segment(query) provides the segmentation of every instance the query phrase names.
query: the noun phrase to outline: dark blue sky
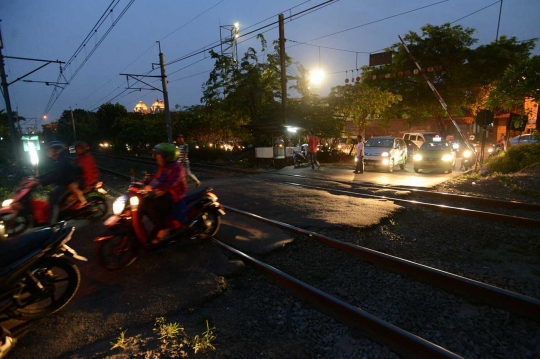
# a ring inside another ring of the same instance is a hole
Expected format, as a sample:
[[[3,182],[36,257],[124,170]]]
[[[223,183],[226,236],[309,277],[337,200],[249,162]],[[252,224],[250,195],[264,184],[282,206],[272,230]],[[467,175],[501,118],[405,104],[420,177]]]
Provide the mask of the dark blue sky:
[[[118,19],[131,0],[101,0],[83,1],[61,0],[28,0],[8,1],[0,1],[0,17],[4,44],[3,55],[10,56],[65,61],[69,60],[111,3],[117,6],[79,54],[65,70],[64,76],[71,81],[49,110],[47,122],[56,120],[68,107],[92,110],[121,93],[113,102],[119,102],[131,110],[140,99],[148,105],[163,96],[158,91],[124,92],[127,83],[121,73],[144,74],[152,69],[152,63],[158,63],[158,49],[156,41],[160,40],[166,63],[220,41],[220,25],[240,24],[239,35],[278,20],[280,11],[287,16],[320,4],[325,0],[205,0],[193,1],[163,0],[159,1],[135,0],[122,17]],[[308,69],[318,67],[320,46],[320,64],[329,74],[319,92],[326,96],[332,86],[344,84],[345,72],[367,64],[370,52],[376,52],[398,41],[398,35],[403,35],[410,30],[418,32],[420,27],[428,23],[439,25],[457,20],[487,6],[484,10],[456,22],[462,26],[475,28],[479,45],[495,41],[500,3],[492,0],[381,0],[375,1],[341,0],[285,24],[285,37],[290,40],[287,44],[287,54]],[[171,110],[176,104],[183,106],[198,104],[202,95],[201,86],[207,79],[214,62],[207,55],[199,54],[188,59],[167,66]],[[540,36],[540,0],[503,0],[499,35],[516,36],[520,41]],[[39,83],[18,82],[9,87],[13,108],[26,118],[41,117],[48,105],[54,87]],[[10,59],[6,59],[6,71],[11,81],[38,67],[40,63]],[[59,74],[58,64],[51,64],[26,78],[35,81],[56,81]],[[240,58],[249,46],[260,51],[260,44],[247,35],[237,43]],[[264,35],[269,44],[278,38],[278,29],[266,28]],[[364,26],[361,25],[432,4],[436,5]],[[98,47],[94,47],[113,23],[119,20]],[[321,37],[325,37],[311,42],[314,46],[299,45],[292,41],[305,42]],[[358,54],[324,48],[328,47],[364,53]],[[93,50],[94,52],[81,68],[82,62]],[[538,42],[534,54],[540,54]],[[147,82],[155,82],[156,78],[148,78]],[[6,108],[2,100],[0,108]]]

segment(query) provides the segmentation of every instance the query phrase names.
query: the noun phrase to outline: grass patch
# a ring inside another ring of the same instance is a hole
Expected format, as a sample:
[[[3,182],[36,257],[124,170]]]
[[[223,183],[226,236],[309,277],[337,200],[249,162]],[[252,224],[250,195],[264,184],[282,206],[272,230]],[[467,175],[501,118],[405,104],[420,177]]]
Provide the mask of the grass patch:
[[[214,332],[215,328],[210,328],[207,320],[206,323],[207,330],[200,335],[196,335],[192,340],[191,344],[193,349],[196,355],[200,351],[202,352],[210,350],[215,351],[216,349],[212,342],[216,339]]]
[[[110,344],[112,345],[111,350],[113,350],[117,348],[119,348],[123,350],[126,349],[126,344],[125,333],[127,332],[127,328],[125,331],[121,332],[116,342],[111,342]]]

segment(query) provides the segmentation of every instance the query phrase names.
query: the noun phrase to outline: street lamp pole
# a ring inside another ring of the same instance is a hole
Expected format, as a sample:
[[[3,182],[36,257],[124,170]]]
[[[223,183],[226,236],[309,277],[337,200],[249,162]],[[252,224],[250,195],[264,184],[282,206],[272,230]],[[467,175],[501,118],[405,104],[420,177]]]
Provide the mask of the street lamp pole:
[[[70,106],[70,109],[72,123],[74,136],[74,141],[76,141],[76,131],[74,119],[73,112],[71,108]]]

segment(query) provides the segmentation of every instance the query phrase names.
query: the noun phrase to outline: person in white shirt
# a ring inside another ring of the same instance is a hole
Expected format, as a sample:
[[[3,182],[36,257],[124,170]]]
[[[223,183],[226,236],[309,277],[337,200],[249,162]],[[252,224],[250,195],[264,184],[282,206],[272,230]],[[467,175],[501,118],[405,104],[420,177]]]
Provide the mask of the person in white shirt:
[[[178,160],[184,167],[187,176],[191,177],[191,178],[195,183],[195,187],[199,187],[201,183],[195,175],[191,172],[190,167],[188,156],[189,148],[187,143],[185,143],[184,137],[181,133],[177,136],[178,146],[180,153]]]
[[[363,138],[360,134],[357,137],[358,144],[357,142],[356,151],[356,168],[354,172],[352,173],[359,174],[363,174],[364,170],[364,145]]]

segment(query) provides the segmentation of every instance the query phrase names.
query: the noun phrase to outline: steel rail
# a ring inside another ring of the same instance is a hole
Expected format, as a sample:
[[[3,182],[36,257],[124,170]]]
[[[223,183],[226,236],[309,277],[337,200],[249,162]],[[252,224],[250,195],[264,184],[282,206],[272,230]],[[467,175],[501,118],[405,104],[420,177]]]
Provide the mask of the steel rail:
[[[429,203],[392,197],[355,192],[344,190],[302,184],[291,182],[284,182],[276,180],[256,178],[258,179],[251,178],[251,180],[271,182],[290,185],[294,186],[327,191],[331,193],[337,193],[377,199],[383,199],[391,201],[405,203],[424,207],[441,212],[450,214],[463,215],[476,218],[523,226],[537,227],[540,228],[540,220],[523,217],[513,216],[496,213],[456,207],[446,205]]]
[[[233,253],[271,277],[279,284],[285,287],[299,297],[307,301],[317,310],[328,315],[343,324],[377,342],[388,346],[395,352],[406,358],[463,358],[446,349],[380,319],[365,311],[351,305],[317,289],[277,269],[251,257],[244,253],[224,243],[214,237],[213,241],[223,248]]]
[[[525,318],[540,322],[540,300],[457,275],[431,267],[370,249],[338,240],[330,237],[296,227],[289,224],[267,218],[225,205],[222,205],[228,210],[283,228],[311,237],[322,243],[345,252],[353,254],[365,260],[397,274],[410,276],[416,280],[432,285],[462,296],[471,296],[485,303]]]
[[[403,190],[412,192],[417,194],[464,202],[470,203],[485,204],[490,206],[494,206],[510,208],[515,208],[527,210],[540,211],[540,204],[503,200],[494,198],[480,197],[475,196],[450,193],[424,190],[416,187],[380,185],[373,183],[359,183],[355,182],[338,180],[326,177],[322,178],[301,175],[280,173],[265,173],[267,174],[279,176],[286,176],[309,179],[320,180],[363,187],[382,189]]]
[[[346,181],[338,180],[326,177],[316,177],[293,174],[277,173],[273,173],[264,171],[233,168],[222,166],[211,165],[195,163],[190,163],[192,166],[212,168],[223,171],[228,171],[252,174],[265,174],[277,176],[285,176],[338,183],[360,187],[364,187],[382,189],[403,190],[412,192],[416,194],[442,198],[446,200],[451,200],[461,202],[481,204],[492,206],[511,208],[535,211],[540,211],[540,204],[515,201],[511,201],[493,198],[482,197],[425,190],[416,187],[404,186],[396,186],[380,185],[373,183],[359,183],[351,181]],[[143,157],[139,159],[133,156],[125,155],[118,155],[95,153],[98,155],[114,157],[123,157],[128,158],[142,162],[146,162]]]

